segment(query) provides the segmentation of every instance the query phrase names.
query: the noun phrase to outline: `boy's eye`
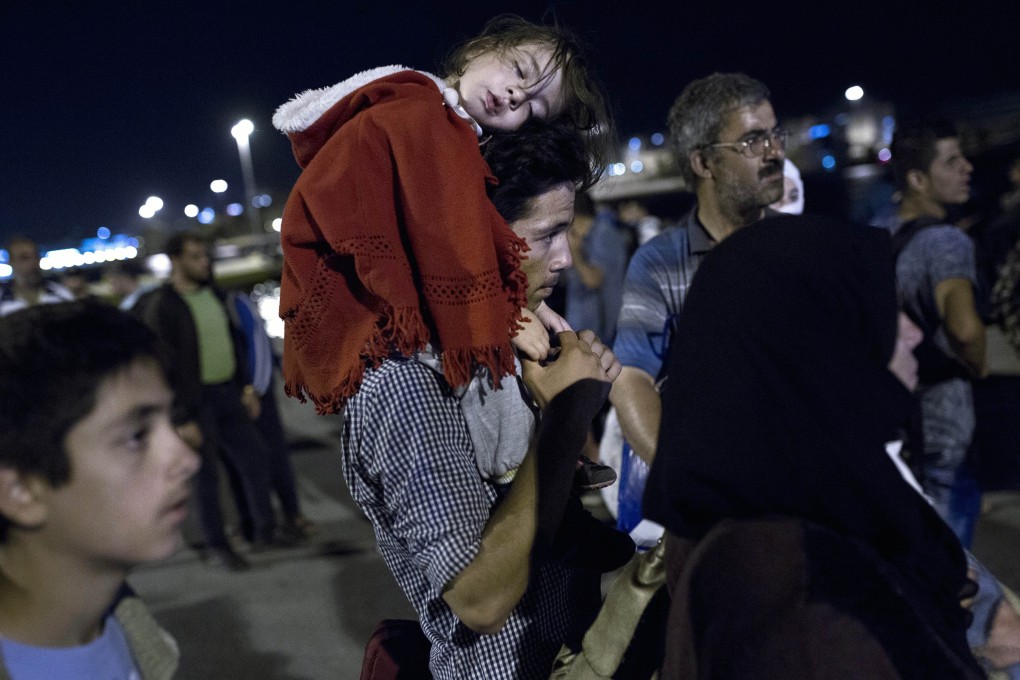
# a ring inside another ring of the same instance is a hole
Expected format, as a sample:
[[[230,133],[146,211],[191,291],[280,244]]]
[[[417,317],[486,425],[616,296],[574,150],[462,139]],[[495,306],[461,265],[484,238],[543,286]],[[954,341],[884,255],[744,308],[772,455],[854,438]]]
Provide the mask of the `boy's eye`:
[[[514,60],[513,65],[514,71],[517,77],[523,79],[524,75],[518,61]]]
[[[133,430],[125,440],[125,443],[129,448],[136,449],[144,448],[148,439],[150,431],[148,427],[144,427]]]

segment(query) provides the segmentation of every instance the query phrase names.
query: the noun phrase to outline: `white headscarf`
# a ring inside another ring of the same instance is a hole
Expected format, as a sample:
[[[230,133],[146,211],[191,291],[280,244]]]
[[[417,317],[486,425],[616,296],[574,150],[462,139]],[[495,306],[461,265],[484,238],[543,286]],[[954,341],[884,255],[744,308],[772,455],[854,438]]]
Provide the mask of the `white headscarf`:
[[[782,198],[771,206],[780,212],[791,214],[802,214],[804,209],[804,187],[799,170],[787,157],[784,162],[783,177],[789,179],[795,184],[796,199],[785,204],[784,202],[787,196],[786,184],[784,179],[784,194]]]

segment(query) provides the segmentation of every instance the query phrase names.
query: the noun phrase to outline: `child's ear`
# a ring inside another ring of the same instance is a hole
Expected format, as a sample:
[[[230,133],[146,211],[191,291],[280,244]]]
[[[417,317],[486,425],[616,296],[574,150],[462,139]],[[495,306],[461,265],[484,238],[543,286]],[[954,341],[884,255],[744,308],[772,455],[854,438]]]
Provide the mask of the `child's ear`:
[[[10,467],[0,466],[0,514],[16,525],[29,528],[38,527],[46,520],[47,508],[44,502],[44,487],[48,486],[40,477],[29,475]]]

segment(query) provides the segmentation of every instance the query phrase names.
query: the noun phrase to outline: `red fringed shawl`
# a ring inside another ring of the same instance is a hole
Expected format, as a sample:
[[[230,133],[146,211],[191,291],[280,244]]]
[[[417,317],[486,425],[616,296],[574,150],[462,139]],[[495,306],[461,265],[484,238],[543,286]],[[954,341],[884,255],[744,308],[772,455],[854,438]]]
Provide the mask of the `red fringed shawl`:
[[[287,395],[313,399],[319,413],[337,412],[359,387],[366,367],[377,366],[393,353],[409,356],[430,342],[441,348],[444,374],[451,386],[465,385],[480,366],[486,368],[494,383],[515,369],[510,341],[526,304],[527,278],[517,265],[527,245],[512,232],[486,197],[486,182],[495,180],[479,152],[477,136],[470,126],[445,106],[436,82],[418,72],[405,71],[374,81],[342,98],[306,129],[289,134],[298,163],[304,168],[285,206],[282,229],[284,268],[281,289],[281,312],[286,324],[283,364]]]

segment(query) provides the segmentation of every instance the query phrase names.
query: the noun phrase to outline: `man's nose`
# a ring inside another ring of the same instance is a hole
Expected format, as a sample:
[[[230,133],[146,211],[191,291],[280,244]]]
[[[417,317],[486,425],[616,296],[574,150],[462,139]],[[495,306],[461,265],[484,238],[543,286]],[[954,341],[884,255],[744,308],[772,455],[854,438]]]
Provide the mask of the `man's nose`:
[[[766,158],[775,158],[779,160],[785,160],[785,151],[781,142],[774,138],[772,138],[769,144],[765,147],[763,155]]]
[[[559,271],[567,269],[572,266],[572,256],[566,236],[564,235],[559,241],[558,246],[551,264],[552,271]]]

